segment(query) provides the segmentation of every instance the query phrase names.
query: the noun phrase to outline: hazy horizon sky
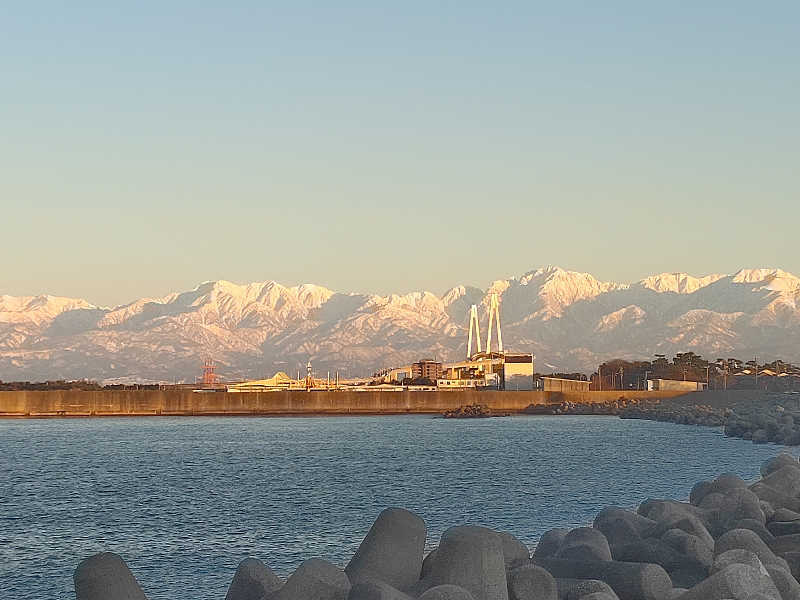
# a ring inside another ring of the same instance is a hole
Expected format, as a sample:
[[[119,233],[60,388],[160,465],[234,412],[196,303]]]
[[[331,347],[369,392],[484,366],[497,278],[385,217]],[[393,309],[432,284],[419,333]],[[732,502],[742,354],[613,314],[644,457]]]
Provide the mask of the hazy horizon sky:
[[[800,275],[800,167],[800,24],[798,2],[605,3],[475,2],[205,3],[179,0],[167,3],[15,3],[4,8],[0,39],[0,141],[2,217],[0,294],[25,295],[43,293],[80,297],[106,306],[187,289],[205,280],[312,282],[343,291],[389,292],[425,289],[440,293],[456,284],[479,286],[550,263],[627,283],[657,272],[730,273],[744,267],[779,267]]]

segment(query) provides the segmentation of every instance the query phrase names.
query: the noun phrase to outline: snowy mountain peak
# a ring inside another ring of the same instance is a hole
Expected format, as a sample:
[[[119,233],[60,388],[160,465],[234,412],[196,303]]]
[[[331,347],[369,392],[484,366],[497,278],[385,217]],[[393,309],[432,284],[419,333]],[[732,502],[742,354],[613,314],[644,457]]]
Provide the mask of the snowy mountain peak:
[[[466,286],[461,285],[452,288],[445,293],[442,297],[442,301],[445,306],[449,306],[451,305],[465,296],[467,292]]]
[[[680,294],[690,294],[725,277],[724,275],[718,274],[713,274],[698,278],[682,272],[676,272],[674,273],[663,273],[645,278],[638,283],[643,287],[660,293],[669,292]]]
[[[758,268],[756,269],[742,269],[733,275],[732,280],[735,283],[755,283],[766,282],[778,278],[785,278],[787,277],[796,278],[783,270],[771,268]]]
[[[18,297],[6,295],[0,296],[0,323],[23,323],[38,324],[48,322],[64,312],[81,309],[98,309],[94,305],[84,300],[43,294],[35,296],[22,296]]]
[[[223,280],[202,282],[192,290],[172,293],[160,298],[145,298],[111,309],[98,307],[83,300],[50,296],[0,296],[0,380],[95,377],[101,379],[122,377],[193,381],[201,358],[212,354],[227,378],[247,377],[305,365],[311,357],[316,368],[348,368],[353,375],[407,363],[427,355],[447,360],[463,356],[470,304],[480,304],[481,331],[485,332],[489,296],[496,292],[500,300],[504,343],[510,350],[528,349],[563,370],[589,370],[605,359],[621,355],[633,357],[690,350],[714,356],[772,356],[800,362],[800,278],[779,269],[749,269],[725,276],[694,277],[683,272],[655,274],[632,285],[600,281],[592,275],[551,266],[529,271],[522,276],[496,280],[485,290],[463,285],[455,286],[440,297],[427,291],[382,295],[338,293],[311,283],[288,287],[274,281],[239,284]]]
[[[763,291],[773,296],[778,304],[786,304],[795,306],[800,299],[800,278],[781,269],[743,269],[732,276],[731,281],[736,284],[752,286],[753,291]]]

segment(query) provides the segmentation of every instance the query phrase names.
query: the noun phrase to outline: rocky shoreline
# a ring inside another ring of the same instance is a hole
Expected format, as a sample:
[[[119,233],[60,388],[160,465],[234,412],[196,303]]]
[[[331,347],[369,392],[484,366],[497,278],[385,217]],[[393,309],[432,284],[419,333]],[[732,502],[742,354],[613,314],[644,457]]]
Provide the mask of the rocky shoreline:
[[[321,559],[306,560],[284,581],[258,559],[247,559],[240,564],[224,600],[503,600],[800,600],[800,462],[789,454],[781,454],[762,465],[761,479],[750,485],[735,475],[721,474],[715,480],[698,482],[691,490],[688,502],[658,499],[646,499],[635,511],[611,506],[600,511],[591,526],[547,531],[532,551],[511,534],[469,525],[453,526],[442,534],[438,547],[424,556],[428,529],[420,517],[399,507],[383,510],[344,569]],[[120,556],[104,552],[81,561],[74,574],[76,600],[146,600],[146,596]]]
[[[482,418],[505,417],[512,415],[508,412],[500,412],[494,411],[486,405],[478,404],[473,404],[469,405],[464,405],[454,409],[442,412],[442,417],[447,418],[465,419],[472,418]]]
[[[658,401],[654,400],[627,398],[622,395],[617,399],[605,402],[585,403],[566,401],[556,404],[541,405],[533,404],[522,410],[523,414],[534,415],[619,415],[624,411],[633,408],[655,406]]]
[[[715,404],[692,403],[692,395],[673,401],[668,400],[655,404],[639,404],[620,411],[619,416],[625,419],[640,419],[670,422],[680,424],[716,427],[723,427],[726,436],[749,440],[755,443],[773,443],[791,446],[800,445],[800,396],[794,394],[766,393],[749,393],[724,397],[718,394]],[[698,394],[699,402],[706,396]]]

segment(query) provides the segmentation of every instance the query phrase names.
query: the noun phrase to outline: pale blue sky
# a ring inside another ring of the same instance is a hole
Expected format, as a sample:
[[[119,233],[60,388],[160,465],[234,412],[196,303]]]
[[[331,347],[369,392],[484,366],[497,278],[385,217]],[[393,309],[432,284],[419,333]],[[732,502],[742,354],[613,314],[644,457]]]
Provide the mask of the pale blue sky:
[[[658,271],[731,272],[741,267],[778,266],[800,274],[800,124],[800,4],[796,2],[329,2],[185,2],[43,2],[6,4],[0,16],[0,197],[2,204],[0,293],[72,295],[107,305],[188,288],[206,279],[310,281],[340,290],[373,291],[443,290],[459,283],[478,285],[549,263],[589,272],[607,280],[630,281]]]

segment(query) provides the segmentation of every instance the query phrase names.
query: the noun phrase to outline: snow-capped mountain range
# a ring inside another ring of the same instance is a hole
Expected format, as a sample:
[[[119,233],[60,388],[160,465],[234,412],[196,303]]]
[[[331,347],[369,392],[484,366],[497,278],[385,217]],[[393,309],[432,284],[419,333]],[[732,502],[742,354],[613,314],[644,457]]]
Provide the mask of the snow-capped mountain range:
[[[691,350],[708,357],[777,358],[800,363],[800,278],[779,269],[746,269],[733,274],[696,277],[683,273],[663,273],[629,285],[599,281],[591,275],[548,266],[511,279],[493,281],[485,290],[460,285],[440,296],[425,291],[385,296],[336,292],[311,283],[289,288],[273,281],[240,285],[224,281],[206,282],[189,291],[158,298],[145,298],[114,308],[98,307],[84,300],[43,295],[32,297],[0,296],[0,381],[89,378],[105,381],[192,381],[205,357],[213,357],[225,379],[261,377],[282,369],[292,375],[310,359],[317,373],[339,370],[345,376],[365,375],[384,367],[406,364],[423,356],[449,360],[465,355],[470,304],[479,304],[484,336],[490,293],[499,294],[505,349],[536,353],[538,371],[562,370],[592,372],[601,361],[614,357],[643,358]]]

